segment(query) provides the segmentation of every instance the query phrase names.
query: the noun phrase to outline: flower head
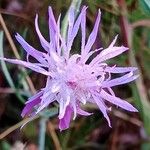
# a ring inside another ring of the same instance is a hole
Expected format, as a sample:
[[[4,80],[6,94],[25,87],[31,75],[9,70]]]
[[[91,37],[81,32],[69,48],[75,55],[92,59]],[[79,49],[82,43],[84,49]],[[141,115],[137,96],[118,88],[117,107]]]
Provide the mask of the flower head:
[[[60,121],[59,126],[60,129],[63,130],[69,127],[70,119],[75,119],[78,114],[85,116],[91,115],[92,114],[81,109],[81,105],[88,103],[96,104],[108,122],[109,126],[111,126],[110,120],[107,113],[110,109],[105,103],[108,102],[120,107],[128,111],[136,112],[138,110],[127,102],[115,96],[112,87],[130,82],[136,79],[138,76],[134,73],[136,69],[135,67],[125,67],[109,66],[106,62],[107,60],[117,56],[129,49],[121,45],[120,47],[114,45],[117,39],[117,35],[108,48],[104,49],[100,48],[95,50],[91,50],[92,47],[96,39],[99,27],[101,13],[99,11],[92,31],[87,40],[86,37],[86,11],[87,7],[84,6],[81,11],[76,20],[74,16],[74,11],[71,7],[68,16],[69,20],[69,24],[67,32],[67,38],[64,40],[60,32],[60,15],[57,21],[55,19],[51,7],[49,7],[49,26],[50,42],[45,40],[40,31],[38,25],[38,15],[36,15],[35,22],[35,28],[39,38],[41,44],[45,51],[43,52],[37,50],[31,46],[17,33],[16,38],[21,45],[27,53],[27,61],[24,61],[4,58],[5,61],[16,64],[22,65],[32,70],[47,76],[47,82],[45,87],[27,101],[25,107],[22,112],[23,117],[27,115],[30,116],[38,114],[41,111],[55,101],[59,104],[59,113],[58,117]],[[80,54],[75,54],[71,55],[71,51],[73,42],[80,28],[81,28],[82,39],[81,40],[81,49]],[[31,56],[37,60],[37,63],[33,63],[29,62],[28,56]],[[112,78],[112,74],[117,74],[119,73],[123,73],[123,76],[116,78]],[[97,54],[92,60],[91,57],[93,54]],[[36,107],[36,111],[32,108]]]

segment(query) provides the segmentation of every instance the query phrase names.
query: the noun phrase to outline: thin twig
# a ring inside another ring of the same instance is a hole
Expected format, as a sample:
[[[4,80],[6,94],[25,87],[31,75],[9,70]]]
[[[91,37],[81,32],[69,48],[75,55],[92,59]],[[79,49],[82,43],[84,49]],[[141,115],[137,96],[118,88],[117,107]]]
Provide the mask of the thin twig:
[[[49,121],[47,127],[50,134],[54,143],[56,150],[61,150],[62,149],[60,144],[59,140],[55,131],[55,129],[52,123]]]
[[[9,31],[7,27],[1,14],[0,12],[0,22],[4,31],[9,42],[11,47],[14,54],[17,59],[20,59],[20,56],[14,43],[11,36]],[[37,92],[36,91],[32,82],[29,76],[28,75],[25,77],[31,90],[33,94]],[[22,69],[25,73],[25,68],[23,68]]]
[[[12,94],[16,93],[16,89],[10,88],[0,88],[0,93],[3,93]],[[25,94],[29,92],[21,89],[17,89],[17,92],[23,95],[27,95]]]
[[[145,20],[147,19],[143,20],[140,20],[135,22],[131,24],[131,26],[133,29],[137,27],[143,26],[146,27],[150,27],[150,20]]]
[[[139,127],[141,127],[143,124],[141,121],[135,118],[131,117],[130,116],[126,114],[121,112],[122,111],[115,110],[111,111],[113,112],[113,115],[119,118],[129,122]]]
[[[32,22],[26,14],[20,12],[18,13],[13,12],[13,13],[1,8],[0,9],[0,13],[2,14],[11,15],[12,16],[21,18],[28,21],[28,22],[32,23]]]
[[[11,88],[0,88],[0,93],[4,93],[11,94],[16,92],[16,90]]]
[[[58,112],[58,108],[54,107],[49,110],[46,109],[46,110],[40,113],[33,117],[29,117],[24,119],[18,123],[7,129],[7,130],[0,134],[0,139],[4,138],[6,136],[18,128],[25,125],[31,121],[32,121],[39,118],[40,117],[48,117],[48,118],[53,116],[57,114]],[[44,115],[46,116],[43,116]]]
[[[135,92],[136,90],[137,97],[137,101],[140,112],[142,118],[144,123],[144,127],[145,133],[146,135],[150,135],[149,124],[150,126],[150,117],[148,112],[150,109],[150,103],[148,99],[148,94],[147,96],[146,88],[143,81],[143,77],[140,66],[139,68],[136,60],[135,55],[133,51],[134,50],[130,50],[129,53],[129,59],[130,63],[132,66],[136,66],[138,69],[139,78],[135,81],[136,85],[136,87],[134,87]],[[125,36],[123,37],[125,38],[127,43],[126,43],[129,48],[131,49],[133,48],[132,41],[133,43],[133,35],[134,31],[129,22],[128,21],[127,16],[128,12],[127,10],[126,1],[124,0],[118,0],[118,3],[123,13],[122,15],[121,13],[122,27],[121,25],[122,32],[123,32]],[[148,143],[143,143],[142,143],[144,147],[145,145],[148,149],[150,148],[150,144]]]
[[[30,118],[26,118],[24,119],[18,123],[4,131],[4,132],[0,134],[0,139],[2,139],[12,132],[20,127],[27,122],[28,122],[32,119]],[[40,117],[38,115],[36,116],[31,120],[34,120]]]
[[[141,127],[143,125],[141,121],[135,118],[131,117],[128,115],[122,112],[115,109],[111,109],[113,110],[111,111],[113,115],[121,119],[131,123],[139,127]],[[84,106],[82,106],[86,109],[100,109],[94,104],[89,104],[91,105],[87,104]]]
[[[0,22],[5,32],[7,38],[9,42],[14,54],[17,59],[20,59],[20,56],[17,50],[16,46],[15,46],[11,36],[8,30],[3,18],[1,14],[0,15]]]
[[[124,33],[126,41],[127,42],[126,45],[131,49],[133,48],[132,43],[133,30],[129,22],[128,21],[126,15],[127,17],[127,13],[126,2],[123,0],[118,0],[118,3],[120,7],[122,10],[123,14],[121,15],[122,23],[122,32]],[[137,88],[138,88],[140,98],[144,104],[145,103],[148,107],[150,103],[149,104],[148,98],[145,87],[143,81],[143,76],[141,70],[138,66],[138,62],[137,64],[135,56],[132,49],[131,51],[130,49],[129,54],[129,59],[130,63],[132,66],[136,66],[138,68],[139,78],[136,80],[135,80]]]

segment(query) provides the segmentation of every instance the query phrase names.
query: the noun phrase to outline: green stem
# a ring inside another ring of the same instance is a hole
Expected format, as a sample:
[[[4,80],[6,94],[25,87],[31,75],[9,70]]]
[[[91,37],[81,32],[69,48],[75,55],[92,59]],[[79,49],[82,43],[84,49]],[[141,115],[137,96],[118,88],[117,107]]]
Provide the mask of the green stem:
[[[67,30],[69,22],[68,21],[68,14],[69,10],[71,7],[74,8],[75,12],[75,17],[76,17],[79,11],[79,10],[82,0],[72,0],[72,2],[69,9],[68,10],[62,22],[61,33],[62,36],[65,40],[67,36]]]
[[[39,150],[45,150],[45,136],[46,128],[46,124],[47,118],[42,117],[40,121],[40,126],[39,139]]]
[[[11,88],[15,90],[16,95],[20,101],[21,102],[24,104],[25,100],[24,99],[20,94],[16,88],[14,83],[8,70],[6,64],[4,60],[2,60],[0,61],[2,69],[2,70],[5,76],[7,81]],[[3,33],[1,30],[0,35],[0,57],[4,58],[3,49]]]
[[[58,114],[58,108],[56,107],[52,108],[50,110],[46,110],[40,113],[41,119],[40,120],[40,124],[39,139],[39,150],[45,150],[45,138],[46,126],[46,122],[49,118],[54,116],[54,115]]]

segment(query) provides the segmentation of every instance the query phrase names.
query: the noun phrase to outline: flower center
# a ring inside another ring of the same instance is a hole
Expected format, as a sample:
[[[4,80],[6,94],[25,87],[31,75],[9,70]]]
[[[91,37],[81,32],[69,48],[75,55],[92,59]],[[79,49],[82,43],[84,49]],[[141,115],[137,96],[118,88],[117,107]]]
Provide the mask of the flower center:
[[[68,86],[74,90],[77,86],[76,82],[69,81],[66,83],[67,85]]]

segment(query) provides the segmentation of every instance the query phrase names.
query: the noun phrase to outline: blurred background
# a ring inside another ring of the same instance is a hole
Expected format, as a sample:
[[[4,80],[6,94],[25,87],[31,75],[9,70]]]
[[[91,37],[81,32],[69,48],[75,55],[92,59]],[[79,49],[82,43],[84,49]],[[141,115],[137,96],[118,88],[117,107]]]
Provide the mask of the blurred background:
[[[67,130],[60,132],[58,128],[58,121],[56,115],[46,121],[46,128],[44,149],[49,150],[53,149],[60,150],[106,150],[150,150],[150,0],[145,0],[83,0],[81,6],[85,5],[88,6],[87,17],[87,35],[91,32],[98,9],[100,8],[102,13],[99,31],[94,47],[95,48],[103,47],[106,48],[117,34],[119,35],[117,45],[123,45],[129,47],[129,51],[110,61],[109,64],[116,64],[120,66],[137,66],[139,70],[140,78],[134,82],[126,85],[115,87],[114,90],[117,96],[130,102],[139,110],[139,113],[130,113],[121,109],[114,107],[112,111],[109,115],[112,122],[112,128],[110,128],[97,107],[87,105],[85,108],[94,113],[94,115],[87,117],[79,117],[74,121],[72,121],[70,128]],[[40,126],[41,120],[38,118],[28,124],[20,131],[20,125],[22,124],[21,111],[23,109],[25,101],[38,90],[45,86],[46,77],[18,66],[10,64],[1,61],[0,74],[0,150],[21,150],[25,149],[30,150],[37,150],[39,146],[39,141],[41,134]],[[0,0],[0,57],[26,59],[26,54],[17,42],[14,36],[17,32],[24,37],[27,42],[37,49],[42,49],[39,42],[34,26],[35,13],[39,13],[39,23],[41,31],[47,40],[49,35],[48,30],[48,16],[47,12],[49,4],[53,8],[56,19],[61,12],[63,20],[72,0]],[[80,35],[78,35],[75,41],[72,53],[80,52]]]

